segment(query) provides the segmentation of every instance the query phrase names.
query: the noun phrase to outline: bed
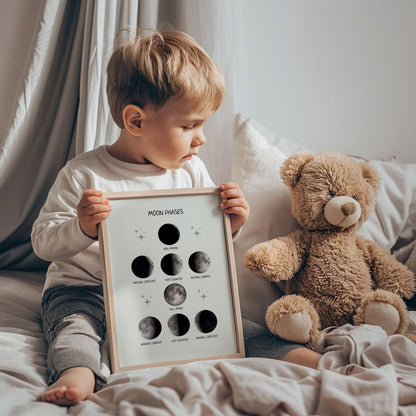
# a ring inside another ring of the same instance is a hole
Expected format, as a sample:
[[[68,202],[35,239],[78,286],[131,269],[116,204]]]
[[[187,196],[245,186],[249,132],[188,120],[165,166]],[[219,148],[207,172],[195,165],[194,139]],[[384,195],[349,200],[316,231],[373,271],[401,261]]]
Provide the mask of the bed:
[[[254,350],[245,358],[207,361],[109,374],[106,346],[103,346],[103,368],[109,375],[108,384],[85,401],[67,408],[35,401],[36,396],[46,388],[46,346],[40,324],[40,300],[45,272],[28,270],[0,270],[0,415],[124,415],[394,415],[416,415],[416,345],[402,335],[387,336],[379,327],[367,325],[356,327],[347,325],[326,333],[326,348],[317,370],[263,357],[257,357]],[[241,258],[245,251],[255,243],[288,233],[297,227],[290,213],[290,196],[278,176],[278,167],[289,154],[305,147],[267,131],[248,117],[241,114],[236,117],[233,165],[233,179],[239,182],[251,206],[251,216],[235,245],[235,251],[242,315],[246,321],[263,326],[265,308],[282,293],[279,287],[251,274],[241,266]],[[397,258],[415,272],[416,266],[416,164],[402,164],[396,159],[371,161],[382,176],[382,187],[374,214],[361,230],[362,235],[393,251]],[[410,332],[416,333],[416,311],[411,311]],[[414,299],[409,304],[409,309],[415,309]]]

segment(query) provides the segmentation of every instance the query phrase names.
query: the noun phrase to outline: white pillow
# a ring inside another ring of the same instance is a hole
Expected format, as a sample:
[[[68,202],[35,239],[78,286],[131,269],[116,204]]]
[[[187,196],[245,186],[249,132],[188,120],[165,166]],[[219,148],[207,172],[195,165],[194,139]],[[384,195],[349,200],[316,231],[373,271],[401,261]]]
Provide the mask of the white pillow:
[[[240,185],[250,206],[250,216],[239,237],[234,244],[240,296],[241,309],[244,316],[264,326],[264,315],[268,306],[283,293],[276,284],[270,283],[264,278],[254,275],[242,266],[242,262],[245,252],[255,244],[288,234],[299,227],[291,212],[290,192],[280,179],[280,168],[285,158],[297,150],[309,150],[298,143],[272,134],[245,115],[238,114],[236,118],[232,179]],[[385,249],[391,249],[398,241],[402,246],[411,243],[416,237],[416,164],[405,165],[392,162],[370,161],[382,178],[381,188],[375,210],[368,220],[359,231],[361,235],[376,242]]]
[[[236,120],[232,174],[232,180],[239,184],[250,206],[250,216],[239,237],[234,244],[237,271],[242,314],[249,319],[265,326],[264,318],[267,307],[282,294],[277,285],[271,283],[264,278],[251,274],[242,264],[242,260],[246,251],[257,243],[290,233],[296,228],[297,224],[291,213],[291,203],[289,190],[280,179],[279,169],[286,157],[276,146],[270,145],[267,139],[256,130],[248,118],[240,114]]]
[[[392,161],[386,161],[374,160],[369,162],[376,170],[379,174],[381,179],[380,189],[377,199],[375,209],[368,221],[364,223],[358,233],[364,237],[375,242],[385,249],[399,249],[406,246],[416,239],[416,164],[403,164]]]

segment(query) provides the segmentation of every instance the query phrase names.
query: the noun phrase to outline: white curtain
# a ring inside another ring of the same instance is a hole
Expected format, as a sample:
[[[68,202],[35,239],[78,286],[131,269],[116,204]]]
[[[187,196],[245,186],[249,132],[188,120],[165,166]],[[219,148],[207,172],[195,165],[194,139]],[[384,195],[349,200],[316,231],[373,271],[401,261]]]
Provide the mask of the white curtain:
[[[222,107],[207,124],[206,134],[209,140],[201,153],[215,182],[220,183],[230,179],[234,113],[245,110],[244,91],[244,62],[241,54],[243,50],[239,44],[239,0],[66,0],[44,0],[38,34],[29,53],[30,65],[25,75],[25,81],[18,96],[14,117],[7,134],[0,139],[0,268],[44,268],[46,264],[36,258],[31,249],[30,237],[31,227],[58,172],[68,159],[103,144],[112,143],[117,137],[118,131],[110,116],[105,90],[107,61],[116,35],[123,28],[141,26],[154,28],[164,23],[190,34],[203,46],[224,72],[227,79],[227,95]]]

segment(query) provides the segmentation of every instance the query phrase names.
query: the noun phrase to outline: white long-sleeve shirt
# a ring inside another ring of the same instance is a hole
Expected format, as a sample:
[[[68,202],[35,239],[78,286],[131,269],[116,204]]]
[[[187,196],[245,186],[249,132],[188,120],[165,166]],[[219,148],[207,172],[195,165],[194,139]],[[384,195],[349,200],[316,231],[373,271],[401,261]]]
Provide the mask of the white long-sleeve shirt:
[[[207,187],[214,186],[205,166],[201,160],[195,156],[180,169],[174,170],[167,170],[154,165],[134,164],[121,161],[111,156],[104,145],[96,149],[81,155],[69,161],[64,168],[60,171],[54,184],[50,190],[46,201],[32,229],[32,243],[34,251],[40,258],[52,262],[48,268],[45,285],[45,289],[60,285],[96,285],[101,284],[101,267],[98,241],[86,236],[82,231],[79,224],[77,214],[77,207],[84,189],[97,189],[104,192],[161,189],[169,189]]]

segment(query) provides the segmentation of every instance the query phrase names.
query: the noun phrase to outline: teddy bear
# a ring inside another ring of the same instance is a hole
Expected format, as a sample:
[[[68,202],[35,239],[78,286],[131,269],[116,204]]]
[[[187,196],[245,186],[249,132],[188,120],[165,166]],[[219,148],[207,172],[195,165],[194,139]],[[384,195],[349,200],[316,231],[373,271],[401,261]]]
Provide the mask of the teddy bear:
[[[380,181],[378,174],[370,164],[339,153],[324,152],[313,154],[302,151],[290,156],[281,167],[280,176],[291,192],[292,212],[301,228],[288,235],[256,244],[245,253],[243,264],[247,269],[272,281],[285,283],[285,295],[275,301],[267,308],[265,320],[271,332],[286,340],[306,344],[317,352],[321,348],[324,329],[349,324],[358,325],[363,323],[377,325],[383,328],[387,334],[405,334],[409,323],[409,315],[402,297],[411,298],[415,290],[415,275],[388,252],[376,244],[357,235],[356,231],[369,217],[374,208]]]

